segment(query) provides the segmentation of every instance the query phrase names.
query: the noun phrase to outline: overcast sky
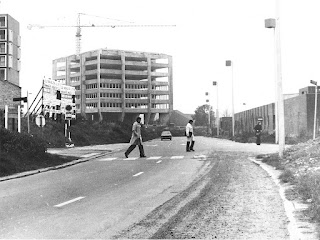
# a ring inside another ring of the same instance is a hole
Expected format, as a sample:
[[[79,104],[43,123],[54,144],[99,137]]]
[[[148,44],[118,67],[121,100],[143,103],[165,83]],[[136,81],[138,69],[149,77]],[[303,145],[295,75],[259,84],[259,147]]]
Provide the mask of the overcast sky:
[[[40,89],[43,77],[51,78],[52,59],[75,54],[75,28],[48,28],[27,30],[28,24],[53,25],[76,25],[77,13],[86,13],[81,18],[81,24],[127,24],[128,21],[137,24],[173,24],[177,27],[139,28],[82,28],[82,52],[101,48],[162,53],[172,55],[173,65],[174,109],[187,113],[193,113],[197,107],[206,103],[205,92],[209,92],[211,105],[216,109],[216,89],[212,84],[213,80],[218,82],[219,108],[221,113],[231,109],[231,68],[225,66],[225,60],[232,60],[233,64],[235,112],[274,102],[275,96],[274,51],[274,30],[264,28],[264,19],[275,17],[275,0],[200,0],[196,1],[184,0],[89,0],[1,0],[0,13],[7,13],[20,22],[20,32],[22,39],[22,52],[20,82],[23,95],[28,91],[35,95]],[[319,12],[320,0],[280,0],[281,41],[283,94],[297,93],[299,89],[309,85],[311,79],[320,81],[320,37],[319,30],[320,16]],[[123,20],[116,21],[108,19]]]

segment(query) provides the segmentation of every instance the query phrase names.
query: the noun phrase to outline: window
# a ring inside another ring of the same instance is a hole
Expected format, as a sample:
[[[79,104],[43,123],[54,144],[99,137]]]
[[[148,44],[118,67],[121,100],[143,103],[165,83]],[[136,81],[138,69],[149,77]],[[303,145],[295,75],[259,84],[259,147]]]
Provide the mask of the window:
[[[5,40],[6,42],[7,39],[6,34],[6,30],[5,29],[1,29],[0,32],[0,40]]]
[[[6,44],[7,43],[3,42],[1,43],[0,44],[0,54],[6,54],[7,52]]]
[[[0,80],[3,80],[1,81],[6,80],[7,80],[6,77],[6,69],[0,69]]]
[[[7,20],[6,17],[7,16],[1,16],[0,19],[0,27],[7,27],[7,21],[5,20]]]
[[[0,56],[0,67],[6,67],[6,56]]]

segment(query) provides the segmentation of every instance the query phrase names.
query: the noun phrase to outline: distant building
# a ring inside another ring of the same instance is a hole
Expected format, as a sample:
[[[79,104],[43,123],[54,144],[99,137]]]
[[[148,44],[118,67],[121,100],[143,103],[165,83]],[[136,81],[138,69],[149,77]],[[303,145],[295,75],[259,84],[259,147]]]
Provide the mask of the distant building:
[[[0,14],[0,109],[3,116],[5,105],[9,106],[9,129],[14,130],[17,128],[17,106],[21,102],[13,102],[13,97],[21,97],[21,92],[20,81],[19,77],[21,62],[20,64],[21,49],[20,47],[21,43],[21,39],[19,31],[19,22],[7,14]],[[3,117],[0,117],[1,122],[0,126],[4,127],[4,121]]]
[[[313,132],[314,122],[315,94],[315,86],[309,86],[299,90],[299,94],[286,95],[284,98],[284,108],[285,130],[285,135],[288,137],[311,136]],[[252,132],[255,125],[256,125],[258,118],[262,118],[262,128],[264,132],[271,134],[275,132],[275,103],[269,104],[241,112],[235,114],[235,133],[240,134],[246,132]],[[320,101],[319,90],[318,88],[317,107],[317,114],[316,129],[319,134],[320,106]]]
[[[83,53],[79,55],[73,55],[53,60],[53,79],[76,88],[76,111],[87,118],[91,119],[100,120],[104,119],[111,120],[131,121],[141,114],[144,116],[144,123],[152,123],[156,121],[163,123],[167,123],[173,108],[173,94],[172,57],[164,54],[117,50],[100,49]]]
[[[173,110],[173,111],[170,117],[169,122],[169,123],[174,125],[175,126],[181,126],[185,127],[189,121],[190,120],[192,119],[191,114],[185,114],[177,110]]]

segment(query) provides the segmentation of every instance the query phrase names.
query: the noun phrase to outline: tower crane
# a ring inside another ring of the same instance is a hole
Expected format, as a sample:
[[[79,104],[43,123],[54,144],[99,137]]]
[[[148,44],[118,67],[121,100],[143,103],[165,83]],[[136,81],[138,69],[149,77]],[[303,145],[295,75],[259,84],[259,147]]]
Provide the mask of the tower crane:
[[[33,28],[37,28],[41,29],[46,28],[68,28],[68,27],[72,28],[76,28],[76,36],[75,34],[76,40],[76,53],[78,56],[81,52],[81,39],[82,35],[81,34],[81,28],[98,27],[96,28],[109,27],[113,28],[120,27],[174,27],[177,25],[155,25],[135,24],[111,24],[101,25],[89,24],[81,25],[81,15],[85,15],[92,16],[94,15],[90,15],[82,13],[78,13],[77,16],[77,24],[75,25],[48,25],[30,24],[26,27],[30,30]],[[111,20],[121,21],[123,20],[120,20],[113,19]],[[95,17],[99,17],[100,16],[93,16]],[[132,22],[127,22],[130,23]]]

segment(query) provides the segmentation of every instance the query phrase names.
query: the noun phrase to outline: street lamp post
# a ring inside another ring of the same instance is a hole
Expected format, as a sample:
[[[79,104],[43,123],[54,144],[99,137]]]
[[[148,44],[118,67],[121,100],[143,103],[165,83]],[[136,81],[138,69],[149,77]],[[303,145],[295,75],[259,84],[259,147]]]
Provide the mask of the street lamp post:
[[[233,81],[234,83],[233,79],[234,81],[233,76],[233,68],[234,62],[233,64],[231,60],[227,60],[226,63],[227,68],[229,65],[231,68],[231,72],[232,88],[232,111],[231,109],[232,113],[232,135],[234,138],[234,124],[235,126],[234,121],[235,121],[234,118],[234,86]]]
[[[206,103],[208,104],[208,111],[207,109],[208,115],[208,134],[211,135],[211,128],[210,124],[211,126],[210,121],[210,104],[208,99],[206,99]],[[205,95],[208,96],[208,98],[210,98],[209,97],[209,93],[207,92],[206,91]]]
[[[285,145],[285,137],[284,114],[284,103],[282,91],[282,73],[281,64],[280,29],[280,13],[279,0],[276,0],[276,19],[265,19],[265,28],[274,28],[275,42],[275,54],[276,82],[276,110],[275,112],[276,116],[276,124],[275,129],[277,134],[278,130],[279,153],[279,157],[282,158],[283,156]]]
[[[217,132],[217,136],[219,136],[219,124],[220,126],[219,119],[219,112],[218,97],[218,83],[215,81],[213,81],[213,86],[216,86],[216,94],[217,100],[215,101],[217,101],[216,105],[217,103],[216,114],[216,120]]]
[[[314,122],[313,137],[313,141],[316,137],[316,127],[317,123],[316,125],[317,109],[317,97],[318,93],[317,88],[318,90],[317,81],[310,80],[310,83],[314,85],[315,85],[315,102],[314,117]]]

